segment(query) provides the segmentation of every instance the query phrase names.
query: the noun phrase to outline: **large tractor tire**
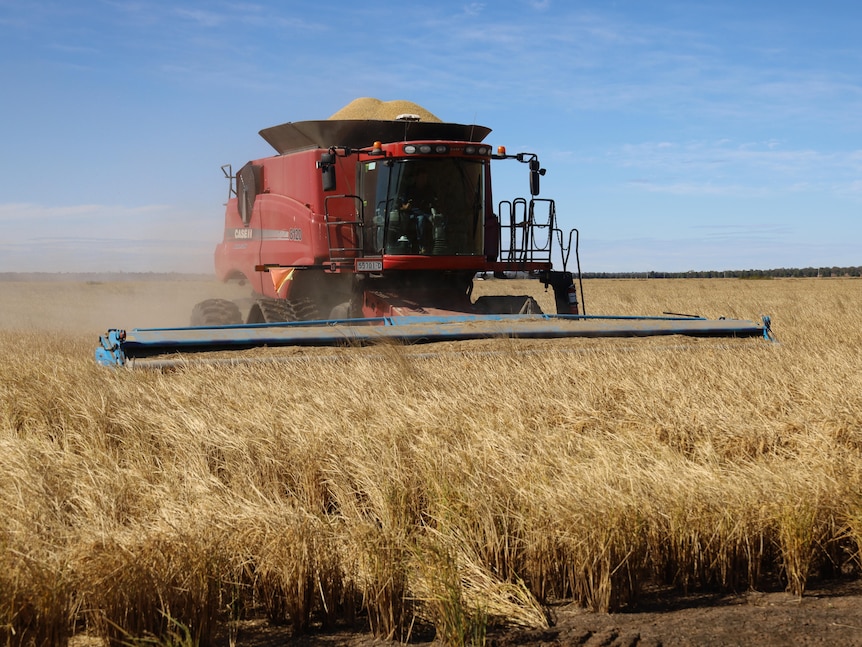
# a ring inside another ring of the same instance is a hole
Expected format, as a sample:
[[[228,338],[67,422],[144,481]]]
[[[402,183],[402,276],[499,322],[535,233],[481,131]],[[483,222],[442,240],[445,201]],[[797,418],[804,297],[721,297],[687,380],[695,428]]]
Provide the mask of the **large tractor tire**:
[[[291,301],[295,317],[297,321],[311,321],[321,319],[320,311],[316,303],[308,299],[301,299],[303,300]]]
[[[192,311],[191,318],[191,326],[213,326],[242,324],[242,315],[238,307],[234,302],[223,299],[208,299],[195,305]]]
[[[315,304],[308,300],[298,300],[262,298],[256,301],[250,311],[247,323],[270,323],[314,320],[319,318],[318,310]]]

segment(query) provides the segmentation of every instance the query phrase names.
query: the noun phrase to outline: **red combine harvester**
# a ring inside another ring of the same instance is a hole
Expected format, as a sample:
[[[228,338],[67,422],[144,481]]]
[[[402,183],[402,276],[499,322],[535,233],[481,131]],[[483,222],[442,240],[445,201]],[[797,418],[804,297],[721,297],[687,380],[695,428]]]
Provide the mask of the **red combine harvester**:
[[[551,259],[555,237],[562,243],[552,200],[519,200],[499,205],[507,212],[504,226],[493,212],[490,160],[513,159],[529,164],[532,194],[539,194],[539,177],[543,172],[535,155],[495,153],[482,141],[491,129],[479,126],[418,121],[410,115],[391,120],[335,120],[288,123],[260,131],[280,155],[247,163],[232,179],[223,242],[216,249],[216,273],[222,280],[247,279],[259,297],[247,315],[233,304],[215,300],[197,306],[191,325],[202,325],[425,315],[539,313],[537,303],[527,296],[470,299],[475,274],[529,273],[554,288],[560,314],[579,314],[572,273],[553,270]],[[541,206],[545,211],[540,218],[535,211]]]
[[[255,295],[248,309],[223,299],[208,299],[194,306],[190,328],[109,330],[96,352],[99,363],[121,366],[129,360],[168,353],[251,348],[257,346],[312,345],[365,343],[387,338],[413,342],[498,336],[531,337],[686,335],[709,336],[769,336],[768,323],[683,316],[647,317],[590,316],[580,312],[574,274],[566,269],[571,250],[577,263],[578,231],[558,229],[554,200],[538,198],[543,170],[535,153],[509,154],[482,142],[491,130],[485,126],[445,123],[405,114],[392,119],[334,119],[281,124],[259,132],[279,155],[249,162],[234,175],[229,166],[222,167],[230,182],[223,241],[214,252],[217,277],[249,282]],[[555,292],[556,314],[544,314],[531,296],[471,296],[476,274],[532,276]],[[493,202],[490,163],[509,159],[528,165],[530,197]],[[552,254],[559,257],[561,269],[554,269]]]

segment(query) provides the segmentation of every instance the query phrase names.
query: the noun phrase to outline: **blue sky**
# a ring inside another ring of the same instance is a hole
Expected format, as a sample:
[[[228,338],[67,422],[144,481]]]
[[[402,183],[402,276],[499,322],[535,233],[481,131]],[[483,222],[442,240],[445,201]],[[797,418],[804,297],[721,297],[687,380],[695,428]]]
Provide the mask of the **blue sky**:
[[[219,166],[229,163],[235,167],[273,152],[256,132],[282,122],[326,118],[357,97],[413,100],[446,121],[482,124],[494,129],[487,142],[537,154],[546,169],[541,196],[555,198],[561,225],[579,228],[583,271],[670,271],[862,265],[862,5],[853,2],[513,0],[477,2],[436,1],[220,2],[138,0],[0,1],[0,152],[0,271],[212,271],[212,249],[220,238],[227,185]],[[494,169],[496,199],[525,195],[528,184],[523,164]]]

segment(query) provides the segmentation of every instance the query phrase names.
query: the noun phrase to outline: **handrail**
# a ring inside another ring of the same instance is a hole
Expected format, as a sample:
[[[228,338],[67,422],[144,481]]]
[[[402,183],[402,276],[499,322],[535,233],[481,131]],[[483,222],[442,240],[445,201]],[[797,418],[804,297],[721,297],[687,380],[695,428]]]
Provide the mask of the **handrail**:
[[[360,196],[352,194],[343,194],[341,195],[326,196],[324,200],[324,220],[326,227],[327,244],[329,250],[330,262],[335,263],[354,259],[363,256],[364,212],[364,205]],[[353,199],[357,205],[356,220],[333,220],[329,210],[329,201],[338,199]],[[333,234],[332,229],[336,227],[352,227],[355,246],[346,247],[333,246]]]
[[[505,262],[543,262],[550,263],[552,259],[556,227],[556,219],[555,202],[550,199],[533,198],[528,202],[523,198],[517,198],[511,201],[505,200],[499,203],[501,237],[500,244],[500,259]],[[548,206],[547,219],[537,223],[536,204],[544,201]],[[547,237],[542,236],[540,241],[537,235],[541,230],[547,230]]]

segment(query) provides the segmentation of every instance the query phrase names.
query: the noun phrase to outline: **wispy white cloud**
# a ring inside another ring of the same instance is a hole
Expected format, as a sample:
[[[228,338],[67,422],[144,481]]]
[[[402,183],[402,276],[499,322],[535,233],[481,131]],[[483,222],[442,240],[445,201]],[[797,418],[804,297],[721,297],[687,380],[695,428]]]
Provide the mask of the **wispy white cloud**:
[[[767,190],[733,184],[717,184],[706,182],[702,183],[684,182],[672,182],[664,183],[645,180],[631,180],[626,184],[633,188],[652,193],[658,193],[679,196],[719,197],[723,196],[746,197],[754,198],[763,197],[768,194]]]
[[[691,195],[715,195],[764,196],[771,192],[828,191],[854,195],[858,190],[859,177],[862,172],[862,151],[822,151],[807,149],[786,149],[777,141],[733,143],[727,139],[714,142],[693,141],[685,142],[650,142],[634,145],[625,145],[609,152],[606,159],[623,168],[634,168],[649,172],[648,176],[629,180],[629,185],[649,191]]]
[[[176,17],[190,21],[201,27],[208,28],[217,27],[222,25],[231,18],[224,13],[217,13],[211,10],[191,9],[180,7],[173,7],[172,12]]]

